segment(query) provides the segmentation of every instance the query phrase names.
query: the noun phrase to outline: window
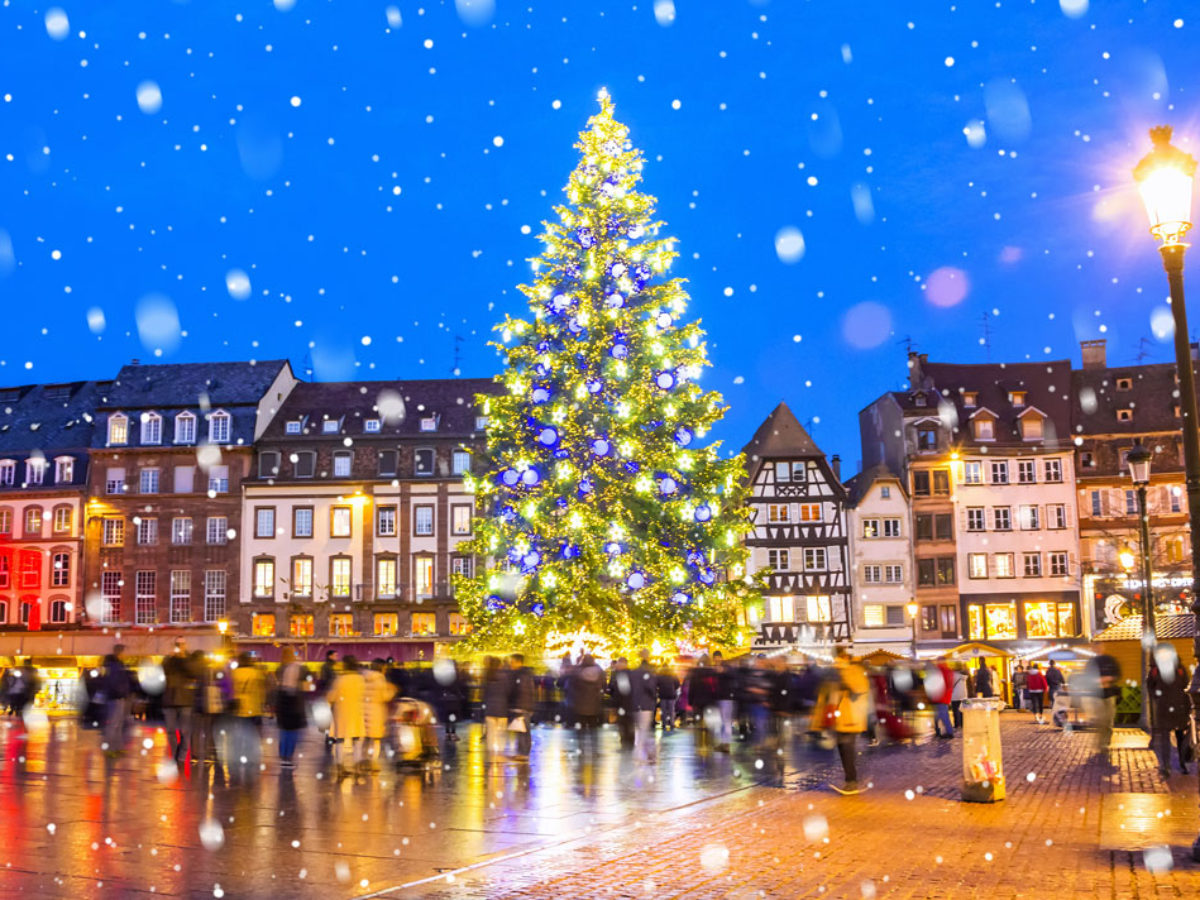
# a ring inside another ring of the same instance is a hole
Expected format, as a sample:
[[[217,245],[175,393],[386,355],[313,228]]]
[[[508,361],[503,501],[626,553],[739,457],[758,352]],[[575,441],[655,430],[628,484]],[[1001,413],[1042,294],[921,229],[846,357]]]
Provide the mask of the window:
[[[254,561],[253,590],[253,597],[258,598],[270,598],[274,597],[275,567],[274,559],[268,558],[259,558]]]
[[[293,538],[311,538],[313,535],[313,508],[305,506],[293,507]]]
[[[1034,460],[1017,460],[1017,482],[1023,484],[1030,484],[1036,482],[1036,464]]]
[[[823,622],[827,623],[832,621],[831,601],[829,596],[806,596],[807,622]]]
[[[285,433],[288,435],[297,435],[301,434],[302,428],[302,422],[299,420],[288,420],[285,425]]]
[[[347,506],[340,506],[331,508],[331,518],[330,535],[334,538],[350,538],[352,534],[352,508]]]
[[[5,486],[12,486],[15,482],[16,463],[10,460],[6,460],[0,463],[0,485]]]
[[[769,524],[788,523],[790,520],[790,506],[786,504],[768,504],[767,511],[768,515],[767,520]]]
[[[149,546],[157,544],[157,518],[144,516],[136,519],[137,545]]]
[[[392,506],[382,506],[377,508],[376,516],[377,530],[377,535],[382,536],[396,536],[396,507]]]
[[[1132,389],[1132,378],[1127,377],[1116,378],[1116,389],[1119,391],[1128,391]]]
[[[475,431],[483,431],[487,429],[489,421],[489,416],[475,416]]]
[[[816,503],[812,504],[799,504],[799,522],[822,522],[822,517],[821,504]]]
[[[50,622],[54,624],[65,624],[68,620],[69,607],[67,601],[61,600],[53,600],[50,605]]]
[[[1168,488],[1167,492],[1170,512],[1175,513],[1181,512],[1181,489],[1176,486]]]
[[[99,618],[102,624],[111,624],[120,620],[121,610],[121,595],[123,582],[121,573],[113,571],[103,571],[101,575],[101,606]]]
[[[325,419],[322,423],[322,434],[336,434],[340,432],[341,426],[340,419]]]
[[[944,605],[940,607],[941,628],[944,634],[957,635],[957,607],[950,605]]]
[[[978,393],[973,391],[964,391],[962,395],[963,399],[963,404],[965,408],[975,408],[978,404]]]
[[[188,545],[192,543],[193,531],[193,521],[191,517],[177,517],[172,520],[171,544],[176,545]]]
[[[1089,451],[1080,451],[1080,468],[1094,468],[1095,465],[1093,452]]]
[[[767,596],[766,601],[766,620],[772,622],[795,622],[795,602],[792,596]]]
[[[1092,516],[1098,517],[1103,515],[1102,508],[1103,508],[1101,491],[1096,490],[1090,491],[1090,504]]]
[[[60,506],[55,508],[53,515],[53,530],[55,534],[68,534],[72,531],[73,519],[73,511],[71,507],[65,506]]]
[[[452,519],[451,526],[451,531],[452,535],[463,536],[472,534],[472,507],[469,505],[454,505],[451,509]]]
[[[191,572],[187,570],[172,570],[170,574],[170,596],[169,619],[171,623],[186,623],[192,620],[190,595],[191,579]]]
[[[179,444],[194,444],[196,440],[196,416],[189,412],[183,412],[176,415],[174,429],[174,443]]]
[[[937,428],[930,426],[921,426],[916,430],[918,452],[929,452],[937,450]]]
[[[275,636],[276,624],[276,618],[274,613],[253,613],[251,630],[253,636],[262,637],[271,637]]]
[[[128,443],[128,418],[123,414],[118,413],[110,416],[108,422],[108,445],[124,445]]]
[[[464,450],[454,450],[452,457],[452,473],[457,475],[471,472],[471,453]]]
[[[26,460],[26,474],[25,481],[27,485],[40,485],[44,483],[48,464],[44,457],[36,456]]]
[[[43,512],[41,507],[34,506],[26,509],[24,521],[24,535],[27,537],[40,537],[42,533],[43,523]]]
[[[1007,531],[1011,530],[1011,507],[993,507],[993,529],[997,531]]]
[[[223,411],[216,411],[209,416],[209,442],[219,444],[228,444],[231,439],[231,416]]]
[[[968,461],[964,463],[963,472],[963,484],[982,484],[982,463],[978,461]]]
[[[156,468],[142,468],[139,474],[139,491],[143,494],[154,494],[159,492],[160,478],[160,470]]]
[[[289,632],[291,637],[311,637],[315,635],[314,616],[311,614],[292,614],[289,619]]]
[[[1132,422],[1133,412],[1132,408],[1121,408],[1116,411],[1117,421],[1120,422]]]
[[[1042,565],[1041,554],[1036,552],[1027,552],[1023,554],[1023,573],[1025,577],[1040,577],[1042,574]]]
[[[883,529],[883,537],[888,538],[896,538],[900,537],[901,531],[901,523],[899,518],[887,518],[882,521]]]
[[[1021,418],[1020,423],[1021,432],[1023,440],[1029,441],[1042,439],[1044,435],[1044,425],[1042,417],[1035,413],[1031,413]]]
[[[380,557],[376,563],[376,596],[382,598],[391,598],[395,596],[397,591],[397,560],[393,557]]]
[[[863,609],[863,621],[864,627],[883,627],[885,620],[885,607],[880,604],[864,604]]]
[[[258,478],[273,478],[279,474],[280,466],[280,453],[276,451],[264,451],[259,453],[258,460]]]
[[[227,493],[229,489],[228,466],[220,465],[210,467],[208,473],[208,491],[210,495],[217,494]]]
[[[1009,473],[1007,461],[994,461],[990,464],[991,484],[1009,484]]]
[[[470,625],[467,619],[461,613],[451,612],[448,617],[449,631],[449,635],[465,635],[470,633]]]
[[[353,619],[352,614],[346,613],[335,613],[330,615],[329,633],[332,636],[344,637],[353,635]]]
[[[791,479],[791,464],[787,462],[777,462],[774,464],[775,472],[775,481],[778,483],[789,482]]]
[[[1041,526],[1040,523],[1040,508],[1036,505],[1024,505],[1019,508],[1020,522],[1020,526],[1022,530],[1039,530]]]
[[[135,624],[153,624],[157,621],[156,598],[156,572],[152,570],[135,572]]]
[[[376,636],[387,637],[398,635],[398,615],[395,613],[378,613],[374,615],[374,633]]]
[[[867,584],[875,584],[882,583],[882,567],[878,565],[865,565],[863,568],[863,581]]]
[[[275,526],[275,507],[255,507],[255,538],[273,539],[276,533]]]
[[[420,419],[420,431],[425,432],[433,432],[437,430],[438,420],[438,416],[425,416]]]
[[[1062,462],[1058,459],[1048,459],[1044,461],[1044,478],[1047,483],[1062,483]]]
[[[116,495],[123,494],[125,490],[125,472],[124,468],[110,468],[106,469],[106,493],[109,495]]]
[[[436,635],[436,614],[427,612],[416,612],[411,614],[411,632],[412,636],[431,636]]]
[[[939,557],[937,560],[937,583],[940,585],[954,585],[956,581],[955,576],[955,561],[954,557]]]
[[[206,525],[206,543],[212,545],[223,545],[227,543],[228,537],[228,521],[226,517],[208,517]]]
[[[890,491],[890,486],[881,486],[880,493],[881,499],[890,499],[891,496]]]
[[[890,584],[900,584],[903,580],[902,565],[886,565],[884,568],[884,582]]]
[[[931,492],[930,481],[930,474],[928,470],[913,471],[913,494],[916,496],[929,496]]]
[[[195,466],[177,466],[174,470],[174,491],[177,493],[191,493],[194,489]]]
[[[998,553],[994,555],[994,563],[995,577],[1000,578],[1010,578],[1014,577],[1013,558],[1013,553]]]
[[[473,567],[473,559],[469,556],[453,556],[450,561],[452,574],[468,578],[472,577]]]
[[[1018,408],[1023,408],[1026,404],[1026,391],[1008,391],[1008,398],[1011,405]]]
[[[968,556],[968,577],[972,579],[983,579],[988,577],[988,562],[986,553],[970,553]]]
[[[36,550],[21,550],[19,557],[19,575],[21,587],[35,589],[41,586],[41,573],[42,563],[41,552]]]
[[[978,417],[973,422],[974,436],[976,440],[983,441],[989,441],[994,440],[994,420],[986,417]]]
[[[74,481],[74,458],[70,457],[60,457],[56,459],[55,476],[56,483],[63,484],[68,484]]]
[[[434,510],[433,506],[425,505],[419,505],[414,508],[414,534],[417,536],[432,536],[434,533]]]
[[[124,545],[124,540],[125,522],[123,517],[105,517],[102,522],[102,544],[106,547],[120,547]]]
[[[338,451],[333,454],[333,476],[341,478],[350,477],[352,458],[351,453],[346,451]]]
[[[903,626],[905,623],[905,610],[903,606],[891,605],[886,608],[886,625],[893,627]]]
[[[331,557],[330,566],[331,575],[330,582],[330,596],[336,599],[349,599],[351,595],[352,573],[352,560],[348,557]]]
[[[983,507],[971,507],[966,510],[967,516],[967,531],[972,532],[981,532],[986,529],[985,522],[985,512]]]
[[[364,420],[364,431],[367,433],[379,433],[381,429],[381,424],[380,420],[376,418]]]
[[[1127,515],[1138,515],[1138,508],[1137,495],[1135,489],[1125,489],[1124,493],[1125,497],[1125,510]]]
[[[923,586],[933,586],[937,584],[936,565],[937,561],[933,558],[921,558],[917,560],[918,580],[918,585]]]
[[[205,570],[205,581],[204,618],[208,622],[216,621],[224,617],[226,613],[226,591],[227,573],[223,570]]]
[[[396,475],[398,466],[398,452],[395,450],[380,450],[378,456],[378,474],[381,476],[392,476]]]
[[[431,556],[419,556],[414,559],[416,593],[418,600],[431,597],[433,593],[433,565],[434,561]]]
[[[1068,563],[1068,556],[1067,552],[1059,551],[1049,552],[1049,567],[1051,576],[1066,576],[1069,574]]]
[[[311,557],[295,557],[292,561],[291,594],[295,597],[311,597],[313,592],[313,561]]]
[[[862,537],[866,539],[871,539],[879,537],[881,532],[879,519],[863,519]]]
[[[804,569],[807,571],[818,571],[827,569],[826,549],[822,547],[811,547],[803,549],[804,561]]]
[[[142,413],[140,418],[141,422],[141,443],[145,445],[157,445],[161,443],[162,429],[162,417],[155,413]]]
[[[768,566],[775,571],[786,571],[790,568],[789,563],[789,551],[786,549],[768,549]]]
[[[948,513],[946,514],[936,514],[934,517],[934,536],[936,540],[953,540],[953,515]]]
[[[418,476],[429,476],[433,474],[434,470],[434,450],[430,448],[421,448],[414,451],[414,474]]]
[[[915,522],[915,536],[918,541],[928,541],[933,539],[933,516],[929,514],[917,514]]]
[[[315,452],[311,451],[300,451],[291,455],[290,460],[293,465],[293,470],[295,478],[310,478],[314,477],[316,456]]]
[[[0,508],[0,535],[7,536],[11,536],[12,532],[12,512],[11,508]]]
[[[1048,528],[1058,530],[1067,528],[1066,509],[1064,504],[1049,504],[1047,508]]]
[[[921,611],[921,630],[924,632],[932,632],[937,630],[937,607],[933,605],[923,605]]]
[[[71,576],[71,555],[67,552],[56,552],[52,558],[51,585],[55,587],[65,587],[70,584]]]

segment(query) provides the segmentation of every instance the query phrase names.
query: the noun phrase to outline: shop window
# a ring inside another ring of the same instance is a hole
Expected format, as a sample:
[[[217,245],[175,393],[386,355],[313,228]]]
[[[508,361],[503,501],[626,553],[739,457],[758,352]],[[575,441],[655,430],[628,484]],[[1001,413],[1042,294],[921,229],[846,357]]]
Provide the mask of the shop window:
[[[347,637],[353,635],[353,618],[351,613],[334,613],[330,615],[329,632],[331,636],[342,637]]]
[[[394,613],[378,613],[374,615],[374,635],[382,637],[392,637],[397,635],[398,631],[398,614]]]
[[[274,613],[252,613],[252,635],[259,637],[271,637],[275,636],[276,626],[276,617]]]
[[[415,612],[411,614],[411,635],[415,637],[418,636],[431,636],[436,635],[437,631],[436,626],[436,614],[428,612]]]
[[[66,600],[51,600],[49,612],[50,622],[53,624],[64,624],[68,622],[70,605]],[[0,621],[4,621],[1,617]]]
[[[863,609],[863,622],[865,628],[883,627],[885,619],[885,607],[881,604],[864,604]]]
[[[941,629],[944,635],[953,636],[957,634],[957,607],[950,605],[943,605],[939,609]]]
[[[1015,602],[987,604],[984,607],[986,634],[987,639],[1008,639],[1015,640],[1017,636],[1017,615]]]
[[[311,614],[295,614],[290,617],[289,624],[290,637],[311,637],[315,634],[314,621],[314,616]]]
[[[1067,602],[1057,604],[1058,620],[1058,633],[1060,637],[1075,637],[1080,633],[1075,613],[1075,604]]]
[[[456,612],[449,613],[449,633],[452,635],[465,635],[470,633],[470,625],[466,617],[461,614]]]
[[[1025,602],[1024,607],[1024,613],[1026,637],[1030,639],[1045,638],[1052,638],[1057,636],[1057,614],[1056,605],[1051,602]]]
[[[937,630],[937,607],[934,605],[922,605],[921,610],[921,622],[920,626],[923,633],[933,632]]]

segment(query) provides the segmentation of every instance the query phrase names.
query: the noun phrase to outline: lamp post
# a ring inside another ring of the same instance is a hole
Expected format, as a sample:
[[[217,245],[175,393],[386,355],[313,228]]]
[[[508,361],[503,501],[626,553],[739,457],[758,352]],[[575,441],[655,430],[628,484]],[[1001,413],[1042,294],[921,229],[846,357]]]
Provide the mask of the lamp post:
[[[1183,276],[1184,256],[1188,245],[1184,239],[1191,226],[1191,203],[1196,162],[1194,158],[1170,144],[1172,128],[1160,125],[1149,132],[1154,148],[1138,164],[1133,173],[1148,214],[1151,232],[1158,241],[1169,285],[1174,327],[1174,338],[1181,413],[1192,560],[1194,635],[1193,654],[1200,663],[1200,562],[1200,434],[1195,383],[1185,305]],[[1198,665],[1189,687],[1194,723],[1200,728],[1200,669]],[[1200,837],[1192,845],[1192,859],[1200,863]]]
[[[911,654],[914,661],[917,657],[917,617],[919,610],[919,606],[915,601],[911,601],[906,604],[906,610],[910,616],[912,633],[911,644]]]
[[[1141,693],[1142,699],[1141,724],[1153,731],[1153,704],[1150,703],[1146,684],[1150,656],[1156,643],[1156,629],[1153,598],[1149,527],[1147,504],[1147,487],[1150,481],[1152,453],[1138,441],[1126,457],[1131,479],[1136,489],[1140,531],[1142,583],[1141,601],[1143,630],[1141,661]]]

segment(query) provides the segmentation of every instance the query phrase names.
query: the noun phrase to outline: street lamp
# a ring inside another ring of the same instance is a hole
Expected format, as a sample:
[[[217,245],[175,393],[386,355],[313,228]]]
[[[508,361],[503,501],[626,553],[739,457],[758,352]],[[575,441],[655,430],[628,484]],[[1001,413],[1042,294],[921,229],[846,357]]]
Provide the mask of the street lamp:
[[[907,603],[905,607],[911,619],[912,636],[911,643],[911,653],[914,660],[917,658],[917,617],[919,610],[919,606],[915,600]]]
[[[1149,703],[1146,681],[1150,655],[1156,642],[1156,630],[1152,586],[1152,572],[1150,552],[1149,524],[1147,506],[1147,488],[1150,482],[1152,453],[1138,441],[1128,454],[1126,460],[1130,476],[1137,492],[1141,550],[1142,587],[1141,598],[1143,630],[1141,664],[1142,725],[1153,731],[1153,705]]]
[[[1187,243],[1183,240],[1191,226],[1191,203],[1196,162],[1193,157],[1170,144],[1172,129],[1168,126],[1160,126],[1149,131],[1154,149],[1138,163],[1133,173],[1146,207],[1151,233],[1161,242],[1159,248],[1168,278],[1174,326],[1174,339],[1181,411],[1192,562],[1194,633],[1193,654],[1200,663],[1200,504],[1200,429],[1184,294],[1183,267]],[[1200,668],[1199,664],[1189,686],[1194,722],[1200,728]],[[1200,863],[1200,837],[1192,845],[1192,859]]]

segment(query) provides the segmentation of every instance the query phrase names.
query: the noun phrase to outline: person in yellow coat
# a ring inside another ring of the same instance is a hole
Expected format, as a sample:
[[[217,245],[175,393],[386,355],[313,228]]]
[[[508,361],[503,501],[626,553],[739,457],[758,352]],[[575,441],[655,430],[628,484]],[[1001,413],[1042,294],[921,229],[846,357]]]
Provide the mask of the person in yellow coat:
[[[348,655],[343,659],[343,670],[334,680],[327,696],[332,712],[331,738],[334,742],[334,761],[338,777],[346,777],[349,773],[345,757],[348,741],[351,763],[361,759],[362,746],[365,735],[365,708],[366,682],[360,671],[356,658]]]
[[[868,729],[870,689],[869,681],[864,668],[852,659],[847,647],[838,647],[834,668],[835,678],[830,688],[829,701],[834,707],[834,726],[839,754],[844,769],[845,785],[838,791],[845,794],[860,792],[856,760],[858,735]]]
[[[232,685],[234,713],[238,718],[250,721],[260,733],[266,704],[267,690],[267,675],[256,663],[250,654],[244,652],[238,656],[237,666],[232,673]]]
[[[390,714],[391,704],[396,694],[396,687],[388,681],[384,675],[385,661],[377,659],[363,674],[365,685],[364,722],[366,753],[365,762],[372,771],[379,771],[378,761],[382,754],[383,739],[386,735]]]

